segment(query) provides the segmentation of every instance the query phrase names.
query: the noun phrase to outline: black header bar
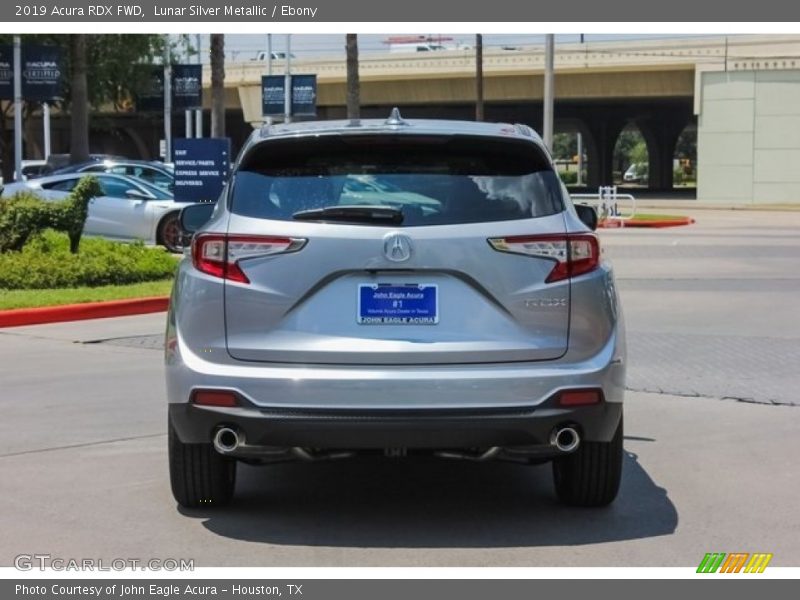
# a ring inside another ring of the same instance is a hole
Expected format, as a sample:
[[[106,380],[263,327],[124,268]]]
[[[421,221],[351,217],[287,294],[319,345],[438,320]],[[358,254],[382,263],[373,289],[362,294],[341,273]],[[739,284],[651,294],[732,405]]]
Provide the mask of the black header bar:
[[[790,24],[800,22],[800,3],[783,0],[729,0],[722,2],[714,0],[572,0],[568,2],[503,0],[480,3],[461,0],[141,0],[126,2],[95,0],[13,0],[0,3],[0,24],[31,23],[130,22],[219,23],[223,22],[310,23],[409,22],[474,23],[621,22],[728,22],[734,23],[775,22]],[[787,25],[787,33],[795,28]]]

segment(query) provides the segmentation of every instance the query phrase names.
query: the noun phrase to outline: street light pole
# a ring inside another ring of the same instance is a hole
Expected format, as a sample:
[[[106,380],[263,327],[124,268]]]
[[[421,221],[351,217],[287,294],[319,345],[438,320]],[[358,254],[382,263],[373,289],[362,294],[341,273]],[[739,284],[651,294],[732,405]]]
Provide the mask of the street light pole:
[[[202,105],[195,110],[195,138],[203,138],[203,110]],[[197,59],[202,68],[201,36],[200,34],[196,34],[197,54]]]
[[[42,106],[43,112],[43,127],[44,155],[45,161],[51,155],[51,119],[50,106],[48,102],[44,102]]]
[[[170,42],[169,34],[166,38],[164,66],[164,84],[163,88],[164,94],[164,121],[165,149],[164,162],[172,162],[172,125],[171,121],[172,105],[172,99],[171,78],[172,74],[171,65]]]
[[[553,138],[554,104],[554,34],[546,34],[545,55],[544,94],[543,133],[543,141],[548,149],[552,149]]]
[[[287,34],[286,39],[285,77],[284,88],[285,86],[284,101],[284,123],[291,123],[291,102],[292,98],[291,81],[291,34]]]
[[[267,70],[267,76],[272,76],[273,72],[272,49],[272,34],[267,34],[267,48],[266,52]],[[265,124],[272,125],[273,121],[273,116],[265,116]]]
[[[15,180],[18,181],[22,179],[22,155],[23,151],[22,128],[22,88],[21,65],[21,37],[15,34],[13,41],[14,97],[14,141],[15,163]]]

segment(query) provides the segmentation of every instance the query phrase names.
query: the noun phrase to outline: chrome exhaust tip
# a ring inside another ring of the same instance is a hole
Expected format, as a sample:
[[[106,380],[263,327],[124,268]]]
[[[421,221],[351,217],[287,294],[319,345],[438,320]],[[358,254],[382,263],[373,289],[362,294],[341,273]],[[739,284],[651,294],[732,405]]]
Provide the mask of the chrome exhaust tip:
[[[550,444],[554,446],[560,451],[566,453],[571,452],[577,449],[580,443],[580,437],[576,429],[569,427],[562,427],[555,430],[551,436]]]
[[[213,445],[216,451],[222,454],[229,454],[237,450],[243,442],[243,437],[235,430],[229,427],[221,427],[216,432],[213,438]]]

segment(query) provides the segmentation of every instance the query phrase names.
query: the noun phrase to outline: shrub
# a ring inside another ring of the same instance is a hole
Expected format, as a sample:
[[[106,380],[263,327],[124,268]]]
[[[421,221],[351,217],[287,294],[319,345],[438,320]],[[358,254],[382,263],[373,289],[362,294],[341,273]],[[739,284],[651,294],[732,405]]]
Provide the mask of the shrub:
[[[5,252],[13,250],[21,250],[33,229],[39,229],[43,223],[41,207],[43,201],[31,192],[20,192],[9,198],[0,201],[0,252]]]
[[[79,181],[67,199],[55,202],[44,201],[31,192],[20,192],[8,199],[0,202],[0,252],[20,251],[31,236],[44,229],[51,228],[66,232],[70,243],[70,252],[77,254],[85,221],[88,214],[88,204],[91,199],[103,193],[95,176],[86,176]]]
[[[565,185],[572,185],[577,183],[577,171],[564,171],[558,173],[562,181]]]
[[[141,242],[127,244],[100,239],[88,238],[83,240],[80,254],[74,254],[70,251],[71,241],[67,235],[48,230],[31,238],[20,252],[9,252],[0,254],[0,289],[38,289],[85,286],[115,285],[157,280],[172,277],[178,260],[162,248],[145,247]]]

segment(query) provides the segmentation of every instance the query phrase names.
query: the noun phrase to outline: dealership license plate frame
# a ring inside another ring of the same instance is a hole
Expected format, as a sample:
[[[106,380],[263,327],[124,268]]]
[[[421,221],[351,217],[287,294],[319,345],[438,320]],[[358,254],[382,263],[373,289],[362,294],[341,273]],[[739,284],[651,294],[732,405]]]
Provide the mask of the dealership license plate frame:
[[[437,325],[439,321],[439,285],[431,283],[408,283],[404,284],[388,283],[360,283],[358,287],[356,320],[359,325],[397,325],[402,326],[425,325]],[[407,293],[422,292],[422,299],[408,298]],[[386,298],[375,296],[379,293],[387,294]],[[410,304],[393,305],[397,301]]]

